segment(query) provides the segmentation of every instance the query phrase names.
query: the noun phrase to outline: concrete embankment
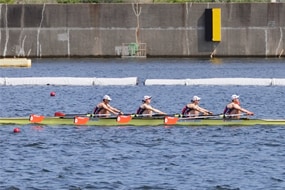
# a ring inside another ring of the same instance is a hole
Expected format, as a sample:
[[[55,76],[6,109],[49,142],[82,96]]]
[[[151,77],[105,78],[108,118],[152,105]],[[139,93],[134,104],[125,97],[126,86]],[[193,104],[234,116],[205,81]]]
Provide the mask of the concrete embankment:
[[[74,57],[78,56],[87,57],[117,56],[115,49],[125,43],[139,42],[146,43],[146,50],[147,56],[171,57],[224,56],[270,56],[283,57],[285,53],[285,3],[186,3],[182,4],[35,4],[31,5],[27,4],[10,5],[0,4],[0,30],[1,34],[0,47],[0,57]],[[210,8],[221,8],[221,42],[205,41],[205,10]]]

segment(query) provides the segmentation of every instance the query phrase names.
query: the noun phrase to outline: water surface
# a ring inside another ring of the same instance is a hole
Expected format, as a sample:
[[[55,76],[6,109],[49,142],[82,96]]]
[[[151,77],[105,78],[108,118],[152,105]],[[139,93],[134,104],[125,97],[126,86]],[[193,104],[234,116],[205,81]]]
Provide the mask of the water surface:
[[[135,189],[209,189],[213,190],[254,189],[273,189],[280,190],[285,188],[285,166],[284,162],[285,152],[285,126],[220,127],[132,127],[128,126],[118,127],[32,126],[8,126],[0,126],[0,156],[1,160],[0,181],[0,189]],[[230,96],[235,93],[241,96],[242,106],[254,112],[256,118],[284,118],[284,99],[285,87],[281,86],[143,86],[143,80],[153,78],[172,78],[170,79],[243,77],[258,78],[285,78],[284,65],[284,59],[220,59],[216,60],[200,59],[146,59],[142,60],[124,59],[35,59],[31,68],[27,69],[19,68],[0,68],[0,77],[60,77],[139,77],[139,86],[10,86],[0,86],[0,116],[27,116],[32,113],[48,115],[52,115],[57,111],[62,111],[66,113],[85,113],[91,111],[98,101],[102,99],[103,95],[108,94],[113,98],[112,105],[121,109],[126,113],[133,113],[139,105],[144,94],[153,96],[152,105],[168,113],[175,113],[180,112],[183,106],[188,103],[193,95],[197,95],[202,98],[201,105],[216,113],[221,113],[226,103],[230,102]],[[22,131],[16,135],[12,132],[15,127],[19,127]],[[57,92],[55,97],[50,96],[51,91]]]

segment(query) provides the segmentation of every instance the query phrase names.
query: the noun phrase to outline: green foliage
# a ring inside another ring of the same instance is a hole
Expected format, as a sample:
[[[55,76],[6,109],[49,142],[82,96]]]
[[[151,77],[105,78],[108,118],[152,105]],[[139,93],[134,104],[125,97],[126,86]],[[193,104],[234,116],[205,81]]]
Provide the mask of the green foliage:
[[[58,3],[121,3],[124,1],[122,0],[57,0]]]
[[[57,0],[58,3],[81,3],[81,0]]]
[[[212,2],[222,2],[226,3],[224,2],[240,3],[246,3],[263,2],[269,2],[269,0],[153,0],[153,3],[183,3],[190,2],[195,3]]]
[[[14,2],[14,0],[0,0],[0,3],[3,4],[13,4]]]

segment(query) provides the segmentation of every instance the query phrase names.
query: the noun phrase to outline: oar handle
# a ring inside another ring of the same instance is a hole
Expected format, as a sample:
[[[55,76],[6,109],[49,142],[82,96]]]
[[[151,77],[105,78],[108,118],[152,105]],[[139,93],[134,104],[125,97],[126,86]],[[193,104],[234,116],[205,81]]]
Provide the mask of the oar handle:
[[[177,113],[173,114],[155,114],[157,113],[153,114],[140,114],[132,113],[130,114],[123,114],[124,116],[139,117],[146,117],[150,116],[154,117],[152,116],[156,117],[154,116],[161,117],[171,116],[174,117],[179,117],[182,115]]]
[[[242,116],[246,115],[251,116],[245,113],[240,113],[242,114],[223,114],[224,117],[229,117]]]
[[[111,116],[111,114],[96,114],[86,113],[70,114],[66,114],[62,112],[55,112],[54,116],[56,117],[67,118],[72,118],[77,116],[88,117],[98,117],[103,116],[101,117],[106,116]]]
[[[184,118],[193,118],[191,119],[196,118],[212,118],[219,117],[223,117],[223,113],[219,113],[221,114],[206,115],[193,115],[195,114],[185,115],[181,114],[178,116],[175,117]]]
[[[66,114],[62,112],[55,112],[54,115],[56,117],[70,117],[81,116],[85,116],[89,114],[90,113],[85,113],[81,114],[83,113],[71,114]]]

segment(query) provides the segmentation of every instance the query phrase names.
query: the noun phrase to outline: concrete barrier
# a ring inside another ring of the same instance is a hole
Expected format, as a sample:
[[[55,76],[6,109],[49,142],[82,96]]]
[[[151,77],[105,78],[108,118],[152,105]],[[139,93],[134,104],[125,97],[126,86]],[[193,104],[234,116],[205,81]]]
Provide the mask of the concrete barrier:
[[[16,56],[27,57],[110,57],[117,57],[115,49],[125,43],[139,42],[146,43],[146,53],[148,57],[190,57],[205,56],[209,57],[234,56],[268,56],[283,57],[285,48],[285,3],[190,3],[158,4],[45,4],[20,4],[14,5],[0,4],[0,57],[12,57]],[[221,8],[221,42],[205,41],[205,11],[209,8]]]

